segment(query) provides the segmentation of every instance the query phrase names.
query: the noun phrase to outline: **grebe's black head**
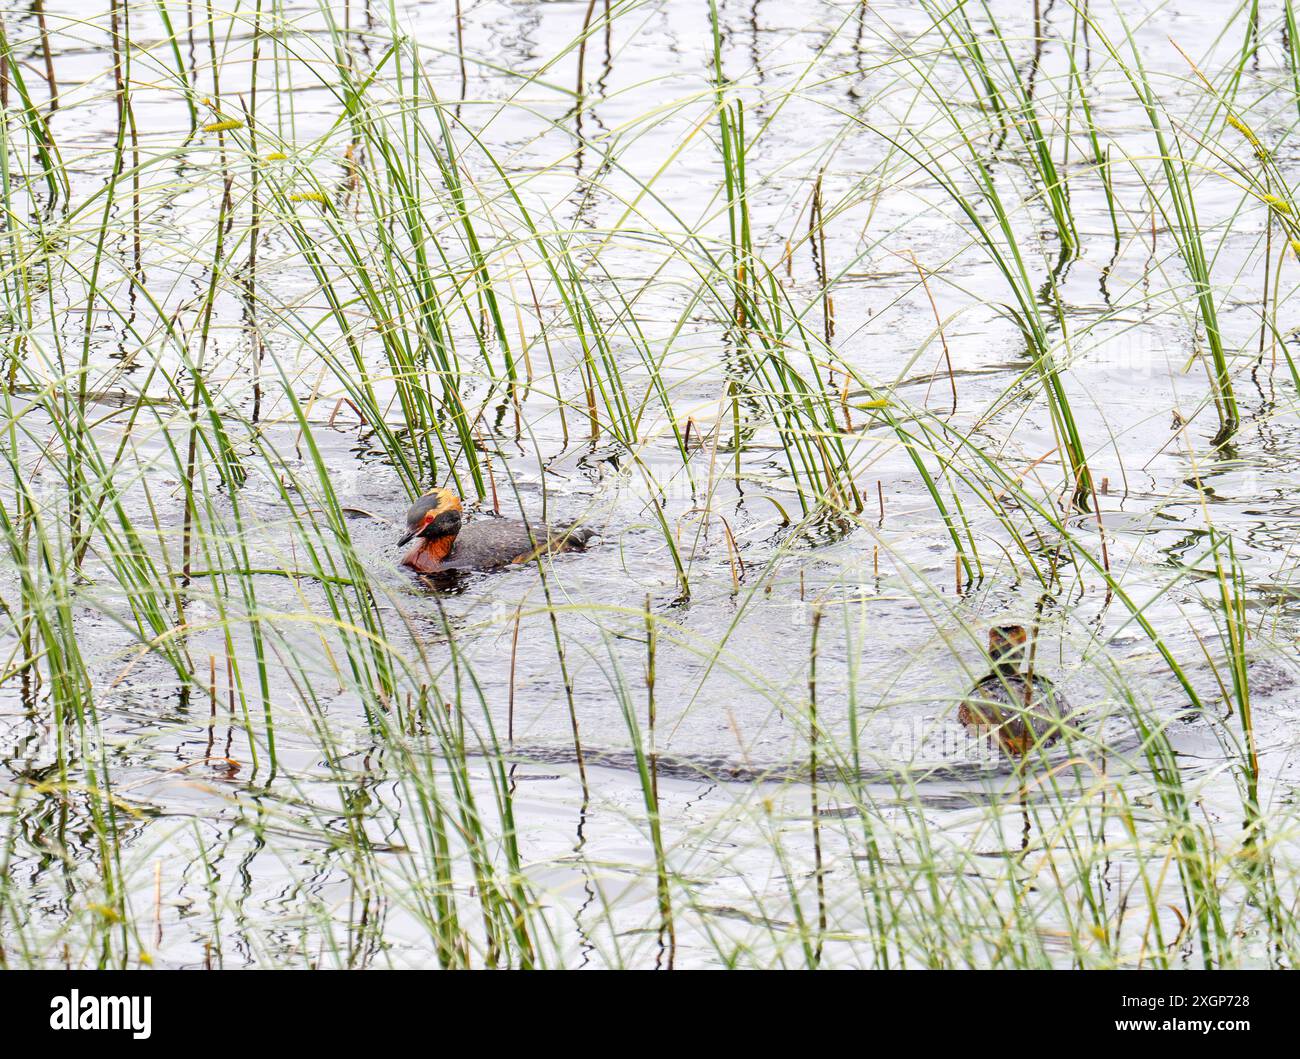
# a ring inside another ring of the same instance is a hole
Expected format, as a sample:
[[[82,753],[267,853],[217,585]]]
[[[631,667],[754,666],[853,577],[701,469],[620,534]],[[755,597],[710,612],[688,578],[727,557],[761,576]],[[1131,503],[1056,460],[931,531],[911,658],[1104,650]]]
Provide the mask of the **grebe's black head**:
[[[418,536],[428,540],[446,537],[454,538],[461,528],[462,512],[460,499],[450,490],[438,488],[416,501],[409,510],[406,517],[406,531],[398,542],[400,547]]]
[[[1021,625],[1008,624],[991,627],[989,634],[989,655],[996,666],[1005,666],[1018,667],[1023,657],[1028,640],[1027,630]]]

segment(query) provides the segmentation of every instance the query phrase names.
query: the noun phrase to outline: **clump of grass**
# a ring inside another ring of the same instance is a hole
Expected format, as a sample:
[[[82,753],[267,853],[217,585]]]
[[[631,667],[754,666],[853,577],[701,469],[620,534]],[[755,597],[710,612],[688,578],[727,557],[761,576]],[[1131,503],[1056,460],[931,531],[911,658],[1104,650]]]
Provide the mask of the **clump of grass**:
[[[927,30],[907,40],[859,8],[773,85],[759,46],[742,67],[716,2],[693,88],[607,126],[609,95],[660,88],[589,88],[587,39],[638,41],[641,4],[586,5],[570,39],[529,73],[503,71],[457,9],[455,53],[437,54],[388,24],[322,3],[309,30],[260,0],[188,7],[118,1],[94,24],[111,32],[99,82],[56,79],[71,20],[44,11],[0,25],[0,289],[5,363],[0,431],[0,722],[23,737],[0,803],[0,966],[612,966],[1132,967],[1295,962],[1294,810],[1275,796],[1260,658],[1285,671],[1291,591],[1283,564],[1219,517],[1213,480],[1244,417],[1230,364],[1239,287],[1205,217],[1202,173],[1233,180],[1265,221],[1260,325],[1295,373],[1274,233],[1300,244],[1283,127],[1253,117],[1246,58],[1270,39],[1254,22],[1221,70],[1192,62],[1198,109],[1161,96],[1131,25],[1114,35],[1084,5],[1064,42],[1042,20],[1017,41],[1011,11],[926,4]],[[1160,300],[1204,328],[1220,425],[1208,455],[1188,446],[1136,504],[1156,528],[1112,532],[1103,478],[1129,427],[1110,406],[1134,380],[1079,375],[1081,340]],[[488,518],[515,506],[529,521],[567,504],[604,523],[606,542],[582,563],[539,556],[531,568],[438,594],[393,575],[384,513],[433,484],[452,484]],[[947,755],[953,704],[982,670],[984,627],[1004,609],[1032,612],[1044,645],[1032,664],[1071,692],[1060,743],[1009,762],[975,747]],[[1132,291],[1090,317],[1075,283],[1101,233],[1114,283],[1149,236],[1134,196],[1156,199],[1188,283]],[[1023,342],[1024,358],[1008,368],[957,323],[987,305]],[[930,409],[910,368],[937,336],[948,365],[953,407]],[[825,117],[827,142],[792,158],[780,124],[790,104]],[[1200,769],[1179,744],[1189,723],[1214,734],[1223,757]],[[1116,93],[1152,128],[1156,159],[1130,148]],[[855,54],[851,102],[829,97],[838,43]],[[109,104],[117,119],[101,137],[59,131]],[[176,106],[176,127],[149,129],[136,118],[164,97]],[[490,104],[469,94],[469,65],[504,91]],[[1270,393],[1259,418],[1284,420],[1295,395]],[[1047,453],[1017,445],[1041,414]],[[635,503],[606,500],[610,480],[634,482]],[[674,739],[705,713],[708,745]],[[674,148],[646,166],[639,136]],[[923,326],[897,311],[910,293],[921,300]],[[577,206],[549,184],[571,171]]]

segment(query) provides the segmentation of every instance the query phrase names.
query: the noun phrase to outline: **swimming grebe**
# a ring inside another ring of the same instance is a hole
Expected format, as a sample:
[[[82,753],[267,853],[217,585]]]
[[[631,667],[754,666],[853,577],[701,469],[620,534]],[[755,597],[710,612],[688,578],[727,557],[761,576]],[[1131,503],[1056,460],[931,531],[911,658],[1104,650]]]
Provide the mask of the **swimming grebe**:
[[[594,530],[575,526],[559,531],[538,524],[532,534],[523,522],[496,518],[463,523],[461,500],[450,490],[438,488],[416,501],[406,515],[406,531],[397,544],[403,546],[414,540],[414,544],[402,558],[401,564],[417,572],[426,574],[447,571],[487,570],[530,561],[541,553],[583,549],[595,534]]]
[[[975,684],[958,709],[958,718],[962,725],[983,734],[996,735],[1001,745],[1012,754],[1023,755],[1034,745],[1048,746],[1061,734],[1061,718],[1068,714],[1069,708],[1062,694],[1050,680],[1037,674],[1021,672],[1029,636],[1023,625],[994,626],[989,633],[989,653],[994,669]]]

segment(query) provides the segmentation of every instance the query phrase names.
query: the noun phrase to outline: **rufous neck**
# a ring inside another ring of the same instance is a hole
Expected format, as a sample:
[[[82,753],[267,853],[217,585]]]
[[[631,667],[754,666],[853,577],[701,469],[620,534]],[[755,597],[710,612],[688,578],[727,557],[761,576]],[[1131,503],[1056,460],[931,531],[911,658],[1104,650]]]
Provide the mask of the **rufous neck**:
[[[455,541],[455,535],[445,535],[429,539],[419,538],[401,562],[405,565],[423,573],[435,571],[447,560]]]

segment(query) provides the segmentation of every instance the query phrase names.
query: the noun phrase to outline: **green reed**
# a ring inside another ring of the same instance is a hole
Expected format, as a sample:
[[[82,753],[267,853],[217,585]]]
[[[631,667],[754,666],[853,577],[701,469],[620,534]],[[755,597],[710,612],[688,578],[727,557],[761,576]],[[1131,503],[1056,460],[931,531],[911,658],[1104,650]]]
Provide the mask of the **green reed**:
[[[63,86],[57,121],[30,72],[46,38],[27,21],[0,30],[9,105],[0,129],[0,279],[5,357],[0,435],[0,701],[15,730],[49,733],[48,762],[6,757],[0,827],[0,966],[210,965],[548,967],[591,961],[635,966],[1130,967],[1293,962],[1300,949],[1293,880],[1294,809],[1270,797],[1256,665],[1284,620],[1288,585],[1261,586],[1197,480],[1205,535],[1163,564],[1110,561],[1111,509],[1096,480],[1111,427],[1106,392],[1086,419],[1072,358],[1084,338],[1139,305],[1139,295],[1067,330],[1073,281],[1096,240],[1084,217],[1100,216],[1109,254],[1142,237],[1137,195],[1156,191],[1190,283],[1155,292],[1202,321],[1223,442],[1241,424],[1226,333],[1235,290],[1197,211],[1206,156],[1285,243],[1300,238],[1281,131],[1255,132],[1242,48],[1204,83],[1214,110],[1175,120],[1140,61],[1134,32],[1108,41],[1096,16],[1076,8],[1070,38],[1011,39],[992,5],[932,5],[921,43],[888,39],[861,73],[933,120],[865,102],[823,104],[827,149],[776,162],[770,149],[781,107],[817,98],[818,64],[856,31],[847,17],[779,92],[733,70],[726,10],[710,3],[710,36],[694,90],[611,131],[594,123],[605,100],[591,76],[601,28],[631,40],[648,7],[615,3],[497,101],[443,98],[443,56],[408,39],[391,13],[369,25],[325,2],[310,33],[282,3],[240,2],[230,12],[161,1],[117,4],[119,53],[91,86]],[[1074,678],[1062,757],[1037,747],[1023,764],[958,774],[961,819],[935,795],[935,766],[885,737],[926,696],[928,735],[950,725],[955,700],[916,673],[979,677],[989,613],[1031,600],[1060,656],[1036,663]],[[964,417],[928,408],[908,372],[858,350],[853,311],[891,281],[873,251],[911,249],[917,216],[942,222],[946,247],[916,246],[939,297],[987,298],[962,270],[968,249],[989,263],[1028,356],[980,392],[954,372]],[[598,555],[644,585],[584,587],[579,558],[559,557],[443,597],[394,574],[387,513],[359,511],[354,494],[396,499],[443,483],[538,519],[569,503],[606,524]],[[673,760],[673,718],[700,715],[732,746],[715,677],[757,699],[778,727],[810,735],[791,759]],[[502,741],[499,662],[524,627],[520,698],[567,714],[572,741],[542,757],[522,733]],[[583,470],[614,460],[645,495],[630,533],[579,474],[577,501],[554,495],[566,465],[536,440],[550,429]],[[1199,810],[1213,782],[1188,764],[1177,740],[1189,722],[1216,736],[1240,800],[1227,822]],[[1065,489],[1044,484],[996,431],[1021,407],[1045,409]],[[534,114],[551,92],[564,103],[542,123],[561,158],[535,167],[503,147],[486,114]],[[784,642],[755,644],[752,624],[785,604],[813,617],[805,668],[775,669]],[[881,673],[879,603],[901,600],[935,635],[914,637],[905,674]],[[1150,177],[1111,121],[1118,83],[1158,137],[1159,173]],[[671,179],[694,138],[710,138],[705,206],[675,200]],[[546,186],[580,151],[600,164],[573,177],[597,219],[578,221]],[[1279,258],[1260,326],[1294,375]],[[813,533],[828,522],[872,573],[827,575]],[[645,167],[635,132],[685,119],[671,156]],[[881,161],[836,183],[838,143],[866,135]],[[118,122],[88,148],[61,123],[109,105]],[[821,272],[809,282],[779,246],[806,226]],[[138,123],[152,92],[166,92],[181,121],[161,134]],[[589,842],[583,827],[606,812],[626,823],[624,850]],[[151,896],[162,875],[202,902],[183,918]],[[875,511],[871,493],[892,456],[906,487]],[[917,186],[920,213],[887,218],[877,199]],[[538,803],[548,827],[578,805],[576,830],[538,846]],[[555,67],[584,55],[578,114]],[[535,802],[531,752],[567,793]],[[254,896],[268,857],[285,883],[272,906]],[[617,747],[591,743],[606,715],[590,705],[616,703]],[[772,206],[816,188],[813,224]],[[720,792],[687,807],[678,783],[693,774]],[[717,849],[753,850],[757,835],[767,879]],[[561,906],[571,876],[590,890],[573,918]],[[42,915],[43,886],[58,874],[60,920]],[[141,730],[174,738],[162,767]],[[837,656],[847,655],[847,704],[834,694]],[[1105,212],[1079,206],[1096,172]],[[318,113],[301,109],[307,87],[328,99]],[[1081,67],[1083,33],[1103,46]],[[55,45],[68,19],[48,15]]]

